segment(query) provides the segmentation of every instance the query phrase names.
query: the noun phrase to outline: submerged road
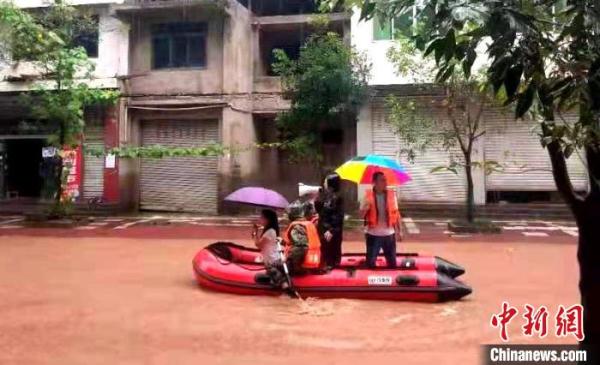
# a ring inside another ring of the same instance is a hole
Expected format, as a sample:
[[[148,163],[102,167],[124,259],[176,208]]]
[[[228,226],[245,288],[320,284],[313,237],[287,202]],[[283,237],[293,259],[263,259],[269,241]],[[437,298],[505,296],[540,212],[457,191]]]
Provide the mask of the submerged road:
[[[578,278],[574,244],[551,244],[540,242],[484,242],[471,240],[464,242],[419,243],[413,240],[402,244],[403,250],[435,254],[465,266],[467,274],[460,278],[473,287],[474,293],[458,303],[430,304],[345,300],[310,300],[303,302],[287,298],[245,297],[209,292],[197,287],[193,280],[191,261],[197,250],[215,240],[96,237],[71,237],[67,233],[61,237],[0,235],[0,364],[129,364],[255,364],[268,365],[320,363],[337,364],[479,364],[480,343],[499,343],[499,330],[489,326],[490,315],[499,312],[503,300],[520,308],[526,303],[547,306],[553,316],[559,304],[572,305],[578,301],[577,284]],[[552,332],[543,340],[528,338],[521,334],[522,318],[518,318],[510,324],[511,343],[574,343],[572,338],[558,340]],[[362,249],[360,241],[345,244],[345,250],[356,251]]]

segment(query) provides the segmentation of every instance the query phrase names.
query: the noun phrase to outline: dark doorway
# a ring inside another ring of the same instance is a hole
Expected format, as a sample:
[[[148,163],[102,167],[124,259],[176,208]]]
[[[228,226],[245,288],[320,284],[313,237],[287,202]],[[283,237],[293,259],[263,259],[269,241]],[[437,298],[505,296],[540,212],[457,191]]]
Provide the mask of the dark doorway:
[[[42,159],[42,149],[45,145],[44,139],[15,139],[5,141],[7,170],[6,171],[6,191],[13,196],[24,197],[39,197],[42,186],[42,179],[39,173],[40,164]]]

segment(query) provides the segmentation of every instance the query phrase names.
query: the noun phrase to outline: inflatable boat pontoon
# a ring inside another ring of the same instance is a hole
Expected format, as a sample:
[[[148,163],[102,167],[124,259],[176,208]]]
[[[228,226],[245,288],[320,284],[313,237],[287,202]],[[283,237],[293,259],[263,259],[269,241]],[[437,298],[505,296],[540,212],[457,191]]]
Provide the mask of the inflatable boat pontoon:
[[[368,269],[360,265],[361,259],[356,255],[345,255],[341,266],[330,271],[293,277],[294,288],[304,297],[375,299],[406,301],[439,302],[459,299],[471,293],[471,288],[463,283],[438,270],[434,264],[428,263],[429,269],[425,268],[427,260],[423,260],[422,267],[417,266],[422,263],[416,258],[427,258],[413,255],[399,255],[399,267],[404,259],[412,259],[408,267]],[[199,285],[205,288],[228,293],[256,295],[281,295],[281,290],[270,285],[270,280],[262,265],[256,258],[260,254],[256,251],[229,243],[215,243],[199,251],[193,260],[194,274]],[[454,266],[465,272],[462,268],[443,259],[435,258],[434,263],[443,262]]]

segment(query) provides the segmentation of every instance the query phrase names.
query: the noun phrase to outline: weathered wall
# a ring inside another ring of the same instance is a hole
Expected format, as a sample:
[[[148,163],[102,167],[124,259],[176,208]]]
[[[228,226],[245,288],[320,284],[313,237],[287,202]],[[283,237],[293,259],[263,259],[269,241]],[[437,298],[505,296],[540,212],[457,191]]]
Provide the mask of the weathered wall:
[[[227,11],[228,15],[224,20],[223,35],[223,93],[229,94],[229,106],[224,107],[222,112],[221,135],[223,144],[239,150],[228,154],[222,158],[219,168],[220,178],[220,190],[221,198],[241,186],[250,184],[259,172],[259,150],[253,147],[257,140],[256,131],[252,111],[253,107],[251,94],[253,89],[254,59],[252,55],[255,51],[251,23],[252,17],[250,12],[236,1],[230,1]],[[227,206],[221,204],[221,211],[227,211]]]
[[[96,69],[95,73],[96,77],[107,78],[112,78],[119,76],[126,75],[128,71],[129,28],[128,24],[113,16],[107,8],[98,10],[100,14],[99,21],[99,33],[98,56],[96,60]]]
[[[139,160],[130,158],[121,158],[119,161],[119,178],[120,206],[123,211],[132,211],[137,209],[139,194],[138,186],[139,164]],[[139,145],[139,124],[132,122],[127,106],[128,98],[121,98],[119,105],[119,140],[120,146],[130,146]]]
[[[252,179],[253,175],[257,173],[259,162],[258,157],[260,152],[252,146],[256,141],[256,131],[254,125],[252,114],[237,108],[224,107],[222,117],[222,142],[225,146],[229,146],[238,151],[228,154],[222,158],[220,169],[224,191],[226,193],[231,191],[236,188],[241,184]]]
[[[231,1],[227,10],[228,16],[224,18],[224,23],[222,39],[223,59],[222,73],[223,83],[223,92],[227,94],[248,93],[252,92],[253,74],[253,59],[252,55],[254,51],[253,38],[251,24],[251,15],[249,11],[236,1]]]
[[[128,25],[111,15],[107,6],[99,6],[93,8],[93,12],[97,13],[99,17],[99,26],[98,57],[90,59],[95,63],[96,67],[94,74],[94,79],[88,82],[90,87],[105,88],[117,88],[118,86],[116,77],[127,74],[128,68]],[[5,64],[0,65],[0,92],[17,92],[30,90],[37,85],[42,85],[46,84],[50,87],[54,87],[53,84],[43,82],[19,81],[5,81],[6,76],[15,79],[22,78],[29,79],[41,77],[40,69],[36,68],[31,62],[20,62],[9,65]],[[27,5],[31,5],[36,2],[23,2]],[[21,2],[17,2],[19,6],[22,6]]]
[[[270,93],[272,94],[281,93],[282,89],[281,78],[276,76],[256,76],[254,79],[254,93]]]
[[[166,95],[223,93],[223,27],[224,15],[221,10],[210,7],[188,9],[164,9],[159,12],[144,13],[140,16],[134,16],[131,22],[130,43],[130,64],[127,93],[133,95]],[[152,42],[150,28],[154,24],[175,22],[179,21],[196,21],[208,23],[208,32],[206,44],[206,51],[207,63],[205,68],[180,68],[152,70]]]

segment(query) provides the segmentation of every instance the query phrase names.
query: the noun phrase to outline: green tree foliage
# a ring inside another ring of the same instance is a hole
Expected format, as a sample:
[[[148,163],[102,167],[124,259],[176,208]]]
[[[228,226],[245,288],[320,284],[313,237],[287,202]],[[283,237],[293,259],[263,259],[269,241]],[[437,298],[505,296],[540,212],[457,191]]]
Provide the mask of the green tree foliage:
[[[421,88],[440,88],[444,91],[442,95],[421,100],[410,97],[389,96],[386,101],[390,111],[388,121],[397,135],[402,137],[400,153],[406,155],[409,161],[418,160],[418,155],[431,148],[441,148],[449,152],[451,159],[449,164],[433,168],[432,173],[449,171],[457,175],[462,172],[467,183],[466,218],[468,222],[474,222],[474,188],[473,169],[483,168],[487,175],[501,168],[496,161],[473,161],[474,144],[485,132],[482,121],[484,108],[492,106],[495,98],[481,78],[472,75],[468,79],[462,75],[454,75],[442,83],[435,83],[434,76],[435,64],[423,58],[422,54],[408,38],[398,34],[395,46],[391,47],[388,52],[388,57],[395,67],[398,74],[409,78]],[[441,111],[443,115],[442,119],[436,120],[431,117],[431,109]]]
[[[228,153],[235,154],[246,152],[255,149],[273,149],[282,147],[281,143],[257,143],[244,146],[224,146],[220,144],[211,144],[201,147],[169,147],[160,145],[142,146],[125,146],[112,148],[108,150],[87,149],[85,153],[99,157],[109,154],[121,158],[147,158],[158,159],[166,157],[198,157],[221,156]]]
[[[61,1],[57,1],[49,6],[32,13],[22,10],[9,3],[0,3],[0,26],[3,30],[1,42],[5,45],[4,53],[9,53],[13,62],[30,62],[40,73],[40,78],[26,98],[27,105],[31,106],[32,115],[38,119],[56,125],[56,130],[49,139],[48,143],[61,149],[67,146],[77,145],[82,139],[85,122],[84,111],[86,107],[103,103],[110,104],[116,101],[118,93],[114,91],[91,88],[88,84],[93,78],[94,64],[89,58],[84,48],[77,46],[76,42],[77,36],[97,25],[90,16]],[[65,200],[61,190],[68,171],[61,161],[59,170],[64,173],[56,175],[58,190],[55,194],[57,205]]]
[[[291,109],[278,115],[278,125],[281,131],[284,147],[290,150],[293,159],[319,162],[322,158],[321,153],[321,132],[325,127],[340,126],[349,123],[355,123],[358,110],[365,94],[369,69],[364,57],[344,42],[337,33],[322,31],[318,31],[309,37],[301,49],[298,60],[292,60],[281,50],[274,50],[276,61],[272,66],[277,75],[281,76],[285,96],[291,100]]]
[[[469,76],[477,58],[483,57],[487,64],[486,75],[495,92],[505,92],[507,104],[515,105],[516,117],[520,118],[530,114],[540,122],[540,142],[547,149],[552,166],[556,186],[574,214],[579,230],[578,258],[580,266],[580,289],[584,311],[585,343],[600,344],[600,250],[600,153],[600,36],[600,11],[597,0],[539,1],[504,0],[486,1],[432,0],[417,8],[427,21],[423,31],[414,37],[415,44],[434,57],[437,65],[437,81],[445,81],[458,72]],[[566,162],[578,148],[584,150],[590,188],[584,193],[576,192],[570,180]],[[378,13],[391,17],[417,4],[415,0],[400,0],[380,2],[361,0],[362,19],[373,17]],[[561,117],[564,111],[577,111],[579,118],[574,124],[566,124]]]

